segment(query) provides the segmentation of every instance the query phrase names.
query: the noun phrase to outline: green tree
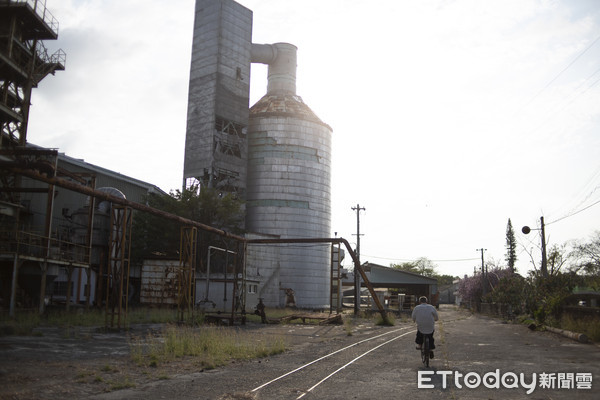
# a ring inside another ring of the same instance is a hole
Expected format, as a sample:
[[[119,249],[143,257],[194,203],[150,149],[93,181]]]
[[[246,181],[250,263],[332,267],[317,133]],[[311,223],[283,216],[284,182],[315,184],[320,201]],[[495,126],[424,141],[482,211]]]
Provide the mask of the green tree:
[[[151,207],[220,229],[235,233],[240,233],[243,219],[242,205],[241,201],[228,194],[223,196],[213,189],[193,187],[182,191],[171,192],[167,195],[160,195],[152,194],[146,197],[146,203]],[[139,263],[146,257],[153,255],[161,255],[178,258],[180,246],[181,224],[150,213],[137,212],[134,218],[132,241],[132,263]],[[198,243],[202,244],[198,249],[199,265],[202,265],[207,246],[215,244],[223,248],[223,239],[211,233],[198,230]]]
[[[506,231],[506,249],[507,251],[505,259],[509,268],[513,272],[515,272],[515,264],[517,259],[516,252],[516,241],[514,232],[510,218],[508,220]]]
[[[527,280],[518,274],[515,274],[510,268],[507,270],[500,270],[496,271],[499,278],[493,287],[490,293],[488,293],[485,300],[491,302],[506,304],[510,304],[514,313],[515,312],[520,313],[525,311],[521,306],[527,302],[527,295],[530,291]],[[508,273],[501,273],[505,271]]]
[[[588,275],[600,275],[600,231],[596,231],[592,236],[590,242],[576,243],[572,252],[572,255],[575,260],[573,271],[577,272],[582,272]]]
[[[438,286],[449,285],[453,284],[453,282],[458,278],[456,277],[451,275],[447,275],[446,274],[442,275],[437,275],[436,277],[438,281]]]
[[[399,264],[391,264],[392,268],[401,270],[429,277],[436,277],[437,275],[435,270],[436,266],[432,261],[424,257],[423,257],[411,262],[406,262]]]
[[[566,264],[570,256],[566,249],[567,245],[565,244],[560,246],[554,245],[550,248],[548,252],[547,259],[548,272],[550,276],[558,275]]]
[[[583,281],[582,277],[572,272],[564,273],[558,271],[548,276],[544,276],[539,272],[530,271],[529,279],[531,290],[529,298],[530,303],[529,306],[537,320],[544,323],[549,316],[555,321],[559,319],[562,307],[565,303],[565,300],[569,297],[576,286],[582,285]]]

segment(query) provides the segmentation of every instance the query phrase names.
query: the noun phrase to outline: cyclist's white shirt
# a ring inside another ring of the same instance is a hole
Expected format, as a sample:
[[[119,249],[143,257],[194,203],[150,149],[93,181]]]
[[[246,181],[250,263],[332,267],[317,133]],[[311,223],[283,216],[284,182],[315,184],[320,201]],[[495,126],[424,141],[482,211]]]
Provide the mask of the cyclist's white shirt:
[[[424,334],[430,334],[434,332],[435,327],[435,323],[438,319],[438,315],[436,309],[432,305],[428,304],[419,304],[413,309],[412,316],[413,321],[417,322],[417,327],[420,332]]]

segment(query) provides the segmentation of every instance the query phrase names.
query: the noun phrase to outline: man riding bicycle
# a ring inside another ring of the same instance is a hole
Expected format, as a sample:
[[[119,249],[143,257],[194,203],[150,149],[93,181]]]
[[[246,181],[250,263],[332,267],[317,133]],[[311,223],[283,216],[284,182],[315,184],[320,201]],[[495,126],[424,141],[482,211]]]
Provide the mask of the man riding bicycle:
[[[421,350],[423,343],[423,335],[426,334],[430,335],[430,351],[435,348],[433,336],[436,321],[438,320],[438,314],[434,306],[427,304],[428,300],[427,297],[423,296],[419,298],[419,304],[413,309],[412,316],[413,321],[417,323],[417,329],[418,327],[416,338],[417,350]],[[431,358],[433,358],[433,352],[431,352]]]

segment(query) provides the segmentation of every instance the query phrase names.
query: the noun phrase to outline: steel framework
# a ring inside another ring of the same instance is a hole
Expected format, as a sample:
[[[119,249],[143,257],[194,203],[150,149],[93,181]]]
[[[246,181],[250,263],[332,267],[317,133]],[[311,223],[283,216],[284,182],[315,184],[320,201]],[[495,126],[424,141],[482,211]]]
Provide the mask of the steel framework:
[[[46,76],[65,69],[66,55],[61,49],[50,55],[42,40],[55,40],[58,36],[58,22],[45,7],[45,1],[33,0],[5,0],[0,3],[0,117],[2,140],[2,146],[18,145],[23,147],[26,143],[27,128],[32,88],[36,87]]]
[[[247,244],[280,244],[303,243],[327,243],[344,245],[346,250],[353,260],[355,269],[360,275],[384,320],[387,320],[387,315],[359,261],[349,242],[343,238],[298,238],[276,239],[250,239],[192,220],[152,208],[144,204],[134,202],[121,198],[113,196],[107,193],[74,183],[58,177],[49,177],[31,169],[12,168],[12,172],[34,179],[89,195],[98,199],[110,201],[114,204],[126,206],[139,211],[146,212],[177,222],[184,226],[190,226],[219,235],[223,238],[234,239],[245,252]],[[235,264],[235,279],[242,278],[245,265],[244,257],[237,257]],[[243,300],[239,297],[233,306],[232,317],[236,309],[244,311]],[[236,282],[234,289],[234,296],[239,296],[240,287]]]
[[[106,294],[106,327],[108,327],[110,318],[110,327],[113,328],[115,323],[115,316],[117,319],[117,328],[121,329],[121,317],[123,313],[125,321],[127,317],[127,313],[129,285],[130,250],[131,242],[132,210],[130,207],[122,206],[113,206],[111,218],[109,258],[109,273],[107,277]]]
[[[194,301],[194,285],[195,279],[196,261],[198,234],[197,227],[181,226],[180,255],[180,260],[177,278],[178,298],[177,302],[178,308],[178,320],[181,322],[193,319]]]

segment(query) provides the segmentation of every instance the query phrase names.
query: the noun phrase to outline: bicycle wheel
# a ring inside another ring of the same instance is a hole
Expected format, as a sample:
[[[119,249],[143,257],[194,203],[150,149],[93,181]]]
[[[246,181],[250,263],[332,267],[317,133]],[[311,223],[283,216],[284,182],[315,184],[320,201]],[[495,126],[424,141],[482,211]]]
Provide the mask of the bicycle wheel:
[[[427,368],[429,367],[430,353],[430,349],[429,336],[425,335],[424,336],[424,341],[422,347],[422,353],[421,351],[422,356],[422,360],[424,364]]]

